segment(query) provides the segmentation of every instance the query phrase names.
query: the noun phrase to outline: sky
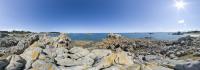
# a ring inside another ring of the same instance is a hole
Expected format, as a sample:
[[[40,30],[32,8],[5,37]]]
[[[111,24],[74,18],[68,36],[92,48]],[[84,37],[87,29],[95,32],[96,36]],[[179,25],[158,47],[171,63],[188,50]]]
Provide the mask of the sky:
[[[196,30],[200,30],[200,13],[199,15],[200,9],[200,0],[180,0],[185,2],[184,9],[177,9],[176,4],[176,0],[0,0],[0,30],[21,30],[39,32],[58,32],[81,33],[90,33],[113,32],[168,32],[183,31]]]

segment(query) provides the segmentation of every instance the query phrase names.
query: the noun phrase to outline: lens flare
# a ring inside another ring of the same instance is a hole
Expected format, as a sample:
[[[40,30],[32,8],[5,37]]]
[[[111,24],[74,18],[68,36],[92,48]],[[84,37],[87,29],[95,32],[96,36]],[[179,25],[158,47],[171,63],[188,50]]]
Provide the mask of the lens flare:
[[[182,0],[176,0],[175,6],[178,10],[186,8],[185,7],[186,3]]]

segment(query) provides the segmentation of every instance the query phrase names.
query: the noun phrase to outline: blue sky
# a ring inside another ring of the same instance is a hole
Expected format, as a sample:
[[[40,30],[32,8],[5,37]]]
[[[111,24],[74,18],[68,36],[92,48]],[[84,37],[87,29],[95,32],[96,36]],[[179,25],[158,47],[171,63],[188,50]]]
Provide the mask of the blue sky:
[[[199,25],[200,17],[200,0],[182,0],[187,4],[184,9],[178,11],[175,5],[175,0],[0,0],[0,30],[26,30],[40,32],[46,31],[49,32],[53,31],[66,32],[94,32],[151,32],[168,32],[181,31],[196,30],[200,29],[200,23]],[[179,23],[177,22],[184,19],[184,23]]]

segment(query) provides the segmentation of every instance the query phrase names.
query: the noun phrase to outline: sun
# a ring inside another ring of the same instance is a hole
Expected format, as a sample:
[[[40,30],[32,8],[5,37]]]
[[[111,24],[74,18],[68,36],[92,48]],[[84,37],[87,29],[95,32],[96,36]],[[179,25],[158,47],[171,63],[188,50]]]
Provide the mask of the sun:
[[[175,6],[178,10],[186,8],[185,7],[186,3],[182,0],[176,0],[176,2]]]

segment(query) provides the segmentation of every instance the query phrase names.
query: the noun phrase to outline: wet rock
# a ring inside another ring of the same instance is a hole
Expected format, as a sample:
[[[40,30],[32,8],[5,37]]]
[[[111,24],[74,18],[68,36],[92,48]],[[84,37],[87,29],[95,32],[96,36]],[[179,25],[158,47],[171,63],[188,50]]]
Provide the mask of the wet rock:
[[[9,62],[10,60],[10,62],[6,68],[4,69],[7,70],[23,70],[25,66],[26,62],[23,58],[18,55],[11,55],[13,56],[9,56],[7,59]]]
[[[194,62],[185,64],[177,64],[174,69],[175,70],[200,70],[200,61],[198,61]]]
[[[5,67],[9,64],[8,60],[4,59],[0,60],[0,70],[4,70]]]
[[[161,66],[159,66],[155,64],[148,64],[146,65],[142,64],[141,66],[141,70],[174,70],[169,68],[168,68]]]
[[[3,38],[9,36],[7,33],[1,33],[0,31],[0,38]]]
[[[182,60],[169,59],[165,59],[159,64],[161,65],[168,68],[174,69],[177,64],[184,64],[188,63],[188,61]]]

